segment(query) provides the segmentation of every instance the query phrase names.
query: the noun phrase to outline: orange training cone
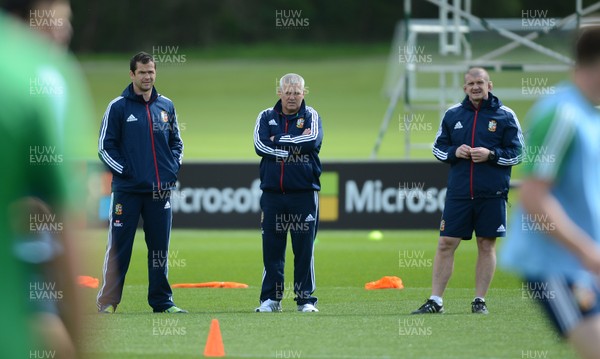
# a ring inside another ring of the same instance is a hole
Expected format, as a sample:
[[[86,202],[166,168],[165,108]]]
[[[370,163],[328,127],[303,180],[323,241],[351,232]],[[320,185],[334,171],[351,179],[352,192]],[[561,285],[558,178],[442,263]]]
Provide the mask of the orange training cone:
[[[204,352],[204,357],[224,357],[225,355],[224,347],[218,320],[213,318],[210,328]]]

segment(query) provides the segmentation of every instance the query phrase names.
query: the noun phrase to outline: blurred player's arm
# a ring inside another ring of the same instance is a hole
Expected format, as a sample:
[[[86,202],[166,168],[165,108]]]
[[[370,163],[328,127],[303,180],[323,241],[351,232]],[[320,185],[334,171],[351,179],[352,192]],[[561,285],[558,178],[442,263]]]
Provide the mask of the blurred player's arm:
[[[523,207],[529,213],[541,224],[543,228],[552,228],[549,234],[560,242],[569,250],[576,255],[589,270],[597,275],[600,275],[600,249],[590,236],[573,222],[560,203],[551,193],[551,182],[542,179],[532,178],[527,178],[522,184],[520,191],[520,199]]]
[[[285,150],[278,147],[271,138],[272,136],[268,118],[265,110],[258,115],[254,131],[254,143],[255,151],[259,156],[274,159],[278,157],[283,158],[288,157],[289,153]]]
[[[446,163],[454,163],[460,160],[460,159],[465,157],[456,157],[461,155],[461,150],[465,149],[463,146],[469,147],[464,145],[459,148],[458,146],[452,144],[450,138],[450,133],[447,127],[446,120],[446,114],[441,122],[438,130],[436,135],[432,151],[435,157],[439,160]]]
[[[99,137],[98,152],[99,157],[108,167],[113,174],[117,176],[124,177],[128,177],[128,168],[124,157],[121,152],[120,147],[122,112],[118,105],[115,103],[119,100],[114,100],[109,104],[102,120]]]

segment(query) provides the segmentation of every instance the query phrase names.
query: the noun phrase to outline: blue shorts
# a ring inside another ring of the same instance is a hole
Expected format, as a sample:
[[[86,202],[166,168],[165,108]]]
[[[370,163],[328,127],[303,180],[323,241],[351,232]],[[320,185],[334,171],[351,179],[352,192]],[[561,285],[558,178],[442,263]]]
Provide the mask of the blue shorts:
[[[464,240],[470,240],[474,230],[477,237],[486,237],[491,238],[500,237],[504,237],[506,232],[506,200],[503,198],[476,198],[474,199],[447,199],[445,205],[440,225],[440,236],[461,238]]]
[[[584,286],[575,284],[574,282],[561,277],[553,277],[545,280],[530,279],[524,283],[523,294],[541,304],[553,323],[555,327],[562,336],[566,336],[586,318],[600,315],[600,290],[597,285]]]

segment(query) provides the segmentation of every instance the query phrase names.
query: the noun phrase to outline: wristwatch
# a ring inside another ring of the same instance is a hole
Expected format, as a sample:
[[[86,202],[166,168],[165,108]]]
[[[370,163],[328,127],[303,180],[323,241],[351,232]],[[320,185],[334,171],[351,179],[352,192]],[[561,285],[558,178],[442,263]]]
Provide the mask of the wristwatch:
[[[495,153],[494,151],[490,151],[488,156],[488,160],[490,161],[494,161],[496,157]]]

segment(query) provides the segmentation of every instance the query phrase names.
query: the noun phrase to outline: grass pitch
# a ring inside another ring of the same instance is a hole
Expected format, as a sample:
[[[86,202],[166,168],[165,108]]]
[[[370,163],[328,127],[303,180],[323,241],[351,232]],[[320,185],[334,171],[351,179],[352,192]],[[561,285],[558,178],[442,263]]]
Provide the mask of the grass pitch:
[[[408,314],[419,306],[430,293],[432,262],[436,244],[437,231],[384,231],[382,241],[368,241],[368,231],[323,231],[319,233],[315,251],[317,290],[319,313],[298,313],[290,290],[286,290],[282,313],[256,313],[252,310],[257,306],[262,274],[260,230],[252,231],[174,231],[172,235],[169,276],[171,283],[214,281],[236,281],[249,284],[249,289],[174,289],[175,303],[191,312],[186,315],[153,314],[146,300],[147,281],[146,252],[142,231],[138,233],[122,301],[115,315],[97,315],[94,304],[95,290],[87,290],[87,295],[85,349],[94,358],[201,358],[212,318],[219,319],[227,357],[240,358],[529,358],[533,357],[574,358],[573,352],[550,328],[545,317],[522,290],[520,282],[511,275],[498,270],[487,298],[490,316],[470,314],[470,305],[473,295],[476,242],[463,242],[456,255],[455,271],[444,297],[446,313],[441,315],[412,316]],[[88,247],[94,253],[89,259],[90,274],[100,277],[106,236],[105,230],[88,232]],[[386,275],[395,275],[403,278],[404,290],[365,291],[364,284]],[[285,288],[292,288],[292,253],[288,245]]]
[[[185,146],[184,160],[258,160],[253,148],[253,130],[258,112],[274,105],[277,100],[276,91],[277,80],[285,73],[296,72],[304,76],[309,92],[306,96],[306,103],[317,110],[323,119],[324,139],[321,154],[322,161],[342,159],[369,159],[389,102],[382,93],[389,57],[379,52],[359,54],[347,51],[346,55],[336,52],[336,46],[329,49],[319,49],[320,56],[301,55],[289,58],[269,57],[265,55],[261,58],[215,59],[205,54],[182,50],[187,62],[158,64],[156,87],[160,92],[174,101]],[[89,146],[81,151],[89,158],[96,159],[97,133],[107,104],[121,93],[130,81],[128,75],[128,56],[97,58],[86,58],[82,63],[95,103],[95,114],[89,125],[95,131],[89,135]],[[405,158],[404,140],[407,133],[403,120],[405,114],[400,101],[392,117],[379,152],[379,159],[400,160]],[[552,86],[569,76],[564,73],[526,73],[510,72],[490,73],[495,88],[521,88],[526,81],[541,80]],[[425,110],[417,113],[420,123],[410,134],[412,143],[432,144],[441,119],[437,111]],[[533,101],[526,99],[522,101],[504,101],[504,105],[511,106],[524,126],[525,116]],[[420,74],[418,86],[435,88],[439,86],[438,76],[431,74]],[[429,148],[413,150],[411,158],[434,160]],[[299,53],[314,54],[315,50],[308,46],[293,50]],[[462,89],[459,85],[456,89],[457,98],[464,97]],[[448,60],[435,58],[435,65]]]
[[[382,241],[368,241],[368,231],[320,231],[315,251],[317,290],[319,313],[297,313],[289,289],[283,302],[284,313],[253,313],[257,306],[262,274],[261,244],[258,220],[255,231],[172,231],[169,278],[171,282],[235,281],[250,284],[249,289],[174,289],[175,303],[191,312],[186,315],[153,314],[146,301],[147,281],[146,251],[141,230],[138,235],[122,301],[115,316],[95,314],[95,290],[87,290],[85,349],[93,359],[114,358],[198,358],[202,355],[211,319],[219,319],[227,357],[239,358],[574,358],[573,352],[550,328],[544,315],[528,298],[517,278],[498,270],[487,298],[490,316],[477,316],[470,313],[470,303],[473,298],[476,243],[464,242],[457,252],[454,274],[444,297],[446,313],[442,315],[412,316],[408,314],[422,304],[430,294],[432,264],[438,231],[385,231]],[[252,133],[257,113],[276,102],[276,79],[286,72],[298,72],[305,77],[310,92],[305,99],[322,115],[325,134],[321,155],[325,167],[333,159],[368,159],[389,100],[381,96],[387,62],[387,51],[364,53],[320,49],[316,52],[295,47],[285,58],[266,56],[263,48],[258,55],[225,58],[181,50],[187,59],[186,63],[158,65],[157,89],[175,102],[185,145],[185,161],[259,160],[253,151]],[[106,106],[128,83],[128,56],[84,58],[83,65],[95,102],[95,115],[90,126],[97,131]],[[404,132],[400,126],[403,109],[398,107],[381,146],[379,159],[398,160],[404,159]],[[98,230],[85,233],[89,274],[100,278],[107,231]],[[425,111],[422,129],[411,134],[414,142],[432,143],[440,120],[437,112]],[[364,284],[387,275],[395,275],[403,278],[405,290],[365,291]],[[522,86],[524,79],[534,75],[514,72],[491,75],[496,88]],[[532,101],[514,101],[504,103],[514,109],[522,124]],[[89,133],[89,146],[81,151],[86,158],[96,159],[97,132]],[[563,73],[538,74],[551,85],[569,76]],[[288,251],[285,288],[292,288],[292,254]],[[433,160],[430,149],[415,150],[412,157]],[[422,85],[437,86],[437,78],[424,75]]]

